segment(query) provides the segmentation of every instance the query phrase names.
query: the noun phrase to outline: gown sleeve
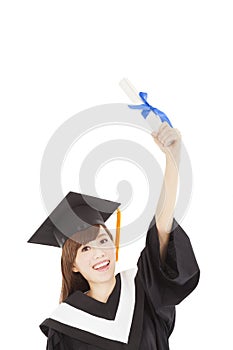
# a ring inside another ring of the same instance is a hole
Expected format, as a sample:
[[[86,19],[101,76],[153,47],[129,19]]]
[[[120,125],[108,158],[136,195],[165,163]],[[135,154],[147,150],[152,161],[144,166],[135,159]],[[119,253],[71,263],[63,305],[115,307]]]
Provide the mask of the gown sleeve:
[[[189,237],[174,218],[171,229],[165,262],[162,266],[160,254],[160,245],[157,227],[154,216],[147,233],[146,241],[146,245],[140,256],[137,264],[139,277],[144,287],[144,289],[154,307],[177,305],[195,289],[199,281],[200,275],[200,270],[195,257]]]
[[[49,328],[48,332],[48,336],[46,350],[68,350],[63,341],[62,335],[58,332],[50,328]]]

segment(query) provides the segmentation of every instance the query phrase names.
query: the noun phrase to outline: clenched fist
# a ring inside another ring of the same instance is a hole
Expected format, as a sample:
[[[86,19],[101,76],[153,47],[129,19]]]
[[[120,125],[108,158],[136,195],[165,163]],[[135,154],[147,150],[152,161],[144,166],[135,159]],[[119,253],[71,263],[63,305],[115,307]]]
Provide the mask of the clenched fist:
[[[167,122],[163,122],[160,126],[158,131],[157,132],[153,131],[151,134],[155,142],[159,147],[165,154],[167,156],[169,156],[176,160],[178,160],[180,155],[181,141],[181,135],[178,129],[172,128]]]

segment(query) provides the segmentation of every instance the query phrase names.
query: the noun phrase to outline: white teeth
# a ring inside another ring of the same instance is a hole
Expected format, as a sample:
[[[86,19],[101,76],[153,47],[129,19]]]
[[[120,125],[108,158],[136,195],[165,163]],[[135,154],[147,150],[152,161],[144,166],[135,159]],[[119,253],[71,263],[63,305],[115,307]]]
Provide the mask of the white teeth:
[[[93,268],[96,269],[103,267],[109,264],[109,261],[104,261],[106,262],[103,262],[94,266]]]

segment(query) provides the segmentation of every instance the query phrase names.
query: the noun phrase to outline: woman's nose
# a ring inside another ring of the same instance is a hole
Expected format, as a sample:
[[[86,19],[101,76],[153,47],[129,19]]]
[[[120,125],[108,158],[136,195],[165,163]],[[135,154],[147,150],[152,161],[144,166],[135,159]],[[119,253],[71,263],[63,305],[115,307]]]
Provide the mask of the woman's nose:
[[[94,247],[94,253],[93,254],[94,258],[98,258],[106,256],[105,255],[104,251],[101,249],[96,247],[95,249]]]

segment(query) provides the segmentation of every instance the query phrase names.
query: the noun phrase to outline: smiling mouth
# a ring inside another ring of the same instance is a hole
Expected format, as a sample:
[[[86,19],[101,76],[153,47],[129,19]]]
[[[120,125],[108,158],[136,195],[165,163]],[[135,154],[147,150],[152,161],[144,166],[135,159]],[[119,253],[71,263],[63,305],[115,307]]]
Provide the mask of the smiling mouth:
[[[103,261],[94,265],[93,268],[95,270],[100,271],[104,271],[108,270],[110,264],[110,260],[107,260]]]

